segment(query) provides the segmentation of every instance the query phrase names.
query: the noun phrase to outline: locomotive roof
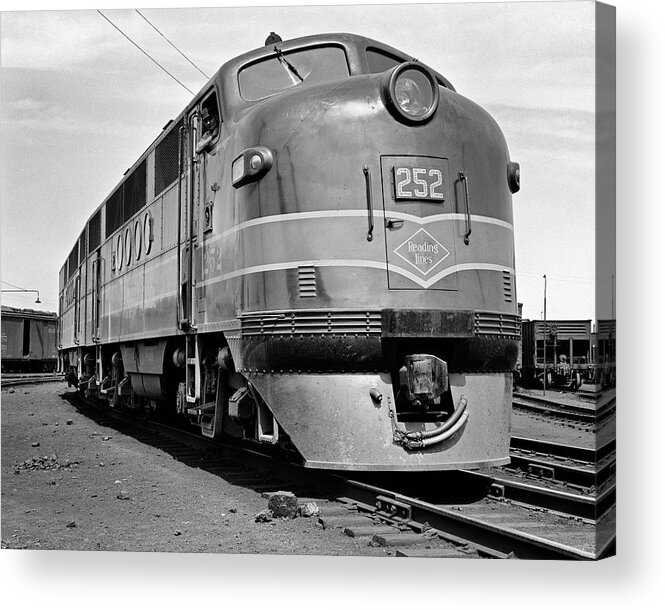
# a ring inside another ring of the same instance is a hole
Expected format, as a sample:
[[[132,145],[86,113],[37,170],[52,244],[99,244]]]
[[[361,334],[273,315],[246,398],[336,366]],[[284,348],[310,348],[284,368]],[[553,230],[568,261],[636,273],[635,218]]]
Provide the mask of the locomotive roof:
[[[348,53],[349,66],[351,75],[366,73],[366,66],[364,62],[364,52],[367,48],[371,48],[384,51],[405,61],[416,59],[411,55],[379,41],[359,35],[347,33],[323,33],[283,41],[258,48],[240,55],[224,63],[214,76],[194,99],[195,100],[209,88],[214,80],[221,79],[226,105],[227,116],[232,116],[239,109],[253,105],[257,102],[249,102],[240,97],[237,84],[237,74],[240,69],[248,64],[274,55],[276,46],[284,52],[314,45],[336,44],[345,47],[348,51],[357,50],[357,53]],[[455,90],[451,83],[443,76],[434,70],[432,70],[440,82],[448,89]]]

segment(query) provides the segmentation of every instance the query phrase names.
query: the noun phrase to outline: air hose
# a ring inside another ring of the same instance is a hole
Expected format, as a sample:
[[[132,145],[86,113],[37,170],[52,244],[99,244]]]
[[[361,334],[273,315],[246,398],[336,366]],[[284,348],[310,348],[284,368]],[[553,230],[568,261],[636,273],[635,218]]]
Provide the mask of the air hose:
[[[397,431],[401,441],[408,449],[427,447],[439,443],[455,434],[464,424],[470,415],[466,410],[468,402],[466,396],[460,396],[457,407],[451,417],[442,425],[428,431],[407,432],[401,431]]]

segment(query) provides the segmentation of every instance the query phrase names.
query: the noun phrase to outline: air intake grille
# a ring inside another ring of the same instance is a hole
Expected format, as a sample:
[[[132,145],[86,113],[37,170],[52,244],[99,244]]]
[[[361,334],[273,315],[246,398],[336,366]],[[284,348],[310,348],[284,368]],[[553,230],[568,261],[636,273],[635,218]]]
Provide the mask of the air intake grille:
[[[513,299],[513,289],[512,276],[511,272],[507,271],[503,271],[503,283],[504,301],[510,303]]]
[[[282,312],[263,312],[255,314],[246,314],[240,317],[241,327],[241,334],[243,338],[259,335],[290,335],[294,334],[311,336],[318,335],[381,335],[381,312],[354,311],[328,312],[321,310]]]
[[[179,155],[180,129],[183,124],[182,120],[173,126],[168,134],[157,146],[155,150],[155,172],[154,187],[156,197],[178,178],[179,160]]]
[[[478,336],[494,336],[508,338],[519,338],[521,334],[521,327],[519,315],[505,314],[486,312],[477,312],[475,315],[475,334]]]
[[[298,282],[299,298],[313,298],[317,296],[317,289],[316,270],[314,266],[298,266]]]

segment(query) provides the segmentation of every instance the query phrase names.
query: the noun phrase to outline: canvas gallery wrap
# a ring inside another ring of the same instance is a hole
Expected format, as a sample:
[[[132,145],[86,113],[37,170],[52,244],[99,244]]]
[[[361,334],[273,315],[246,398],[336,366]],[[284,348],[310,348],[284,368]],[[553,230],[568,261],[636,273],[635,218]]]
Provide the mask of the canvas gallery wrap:
[[[3,112],[6,138],[2,235],[2,546],[8,549],[395,557],[595,560],[615,555],[615,29],[615,8],[594,2],[520,3],[53,11],[2,14]]]

